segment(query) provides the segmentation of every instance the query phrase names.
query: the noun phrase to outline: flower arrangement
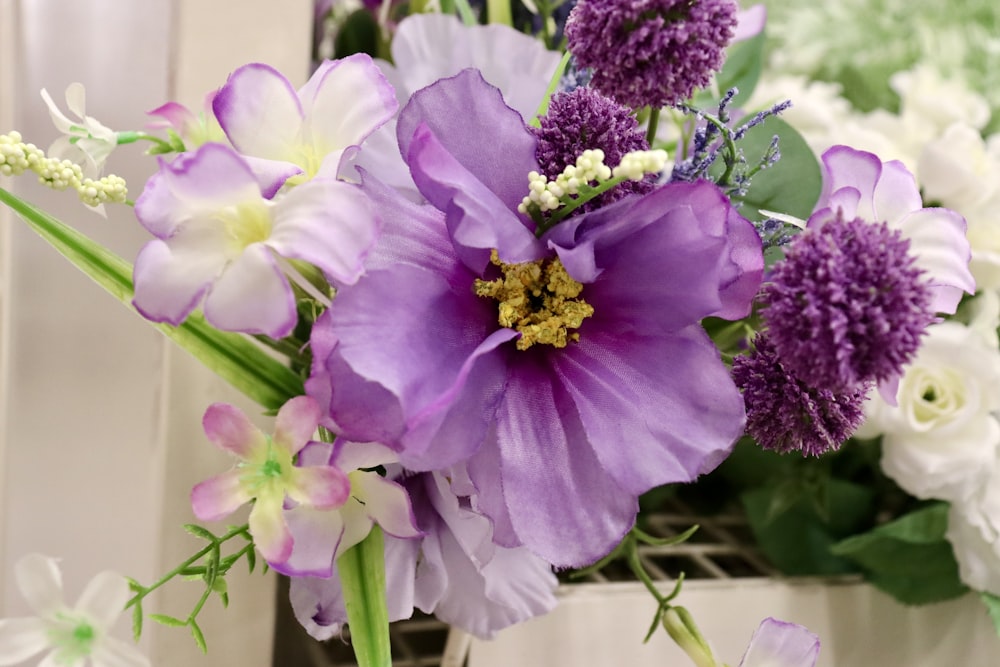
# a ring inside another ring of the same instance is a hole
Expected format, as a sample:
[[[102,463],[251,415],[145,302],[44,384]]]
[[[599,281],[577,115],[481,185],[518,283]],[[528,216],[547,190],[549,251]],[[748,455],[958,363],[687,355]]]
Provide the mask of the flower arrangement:
[[[300,89],[267,64],[251,63],[234,71],[199,113],[168,101],[146,131],[115,132],[86,114],[82,87],[65,94],[72,121],[43,90],[43,98],[64,138],[44,152],[13,131],[0,137],[0,175],[34,174],[54,190],[73,189],[90,209],[129,204],[151,238],[131,263],[1,188],[0,199],[74,264],[275,418],[263,431],[240,408],[221,402],[206,407],[205,439],[234,458],[235,466],[193,487],[192,513],[209,525],[250,503],[248,522],[219,531],[195,523],[185,527],[207,545],[151,586],[129,579],[127,600],[100,576],[73,610],[58,602],[58,571],[51,559],[29,555],[18,569],[18,583],[39,618],[0,621],[0,664],[15,664],[47,648],[67,664],[144,664],[144,659],[105,635],[111,620],[127,607],[137,638],[146,618],[187,629],[202,649],[208,645],[197,616],[213,595],[228,600],[226,576],[241,560],[253,571],[259,558],[290,579],[295,616],[313,637],[326,640],[349,626],[359,665],[390,665],[388,624],[421,609],[483,638],[554,607],[555,570],[582,570],[621,557],[643,578],[635,547],[654,539],[642,530],[639,499],[666,487],[692,497],[719,476],[744,500],[763,548],[778,564],[804,505],[828,548],[797,571],[838,572],[854,561],[877,584],[908,603],[942,599],[972,587],[996,610],[997,530],[991,506],[998,431],[990,383],[997,380],[997,307],[989,282],[996,252],[961,214],[991,199],[951,170],[933,170],[950,153],[933,145],[918,186],[906,161],[840,144],[835,121],[821,139],[794,121],[794,106],[756,86],[764,56],[763,12],[723,0],[597,0],[470,3],[318,7],[329,20],[316,71]],[[813,665],[819,641],[802,627],[769,619],[762,623],[740,665]],[[722,664],[678,599],[658,594],[651,633],[663,628],[699,666]],[[116,146],[147,141],[160,166],[133,202],[122,179],[102,170]],[[204,581],[204,594],[187,617],[145,613],[147,595],[184,575]],[[856,518],[847,535],[825,531],[826,510],[854,494]],[[912,553],[931,560],[929,568],[899,573],[887,564]],[[975,149],[980,135],[953,131]],[[942,438],[955,438],[954,452],[940,453]]]

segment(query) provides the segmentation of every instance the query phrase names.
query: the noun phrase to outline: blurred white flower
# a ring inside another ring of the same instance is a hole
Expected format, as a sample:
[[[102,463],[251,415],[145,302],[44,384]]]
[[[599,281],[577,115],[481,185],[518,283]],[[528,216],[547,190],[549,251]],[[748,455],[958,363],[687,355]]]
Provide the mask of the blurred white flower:
[[[957,562],[961,581],[972,589],[1000,595],[1000,568],[996,567],[1000,559],[1000,476],[995,475],[970,502],[954,503],[950,509],[946,537],[952,545]]]
[[[73,609],[63,602],[61,573],[56,559],[36,554],[31,554],[22,558],[15,567],[18,588],[37,616],[0,620],[0,666],[15,665],[45,650],[50,651],[40,664],[46,666],[83,667],[88,664],[94,667],[148,667],[151,663],[134,646],[109,636],[108,632],[122,612],[129,597],[129,587],[124,577],[109,571],[101,572],[89,582]]]
[[[979,332],[956,322],[946,322],[931,326],[917,357],[904,371],[896,397],[898,406],[890,406],[881,396],[873,395],[866,405],[867,420],[857,434],[864,438],[883,434],[882,468],[905,490],[918,498],[936,498],[958,502],[968,499],[993,475],[1000,438],[1000,423],[992,412],[1000,409],[1000,353],[984,341]]]
[[[86,101],[85,90],[82,84],[75,82],[67,87],[65,94],[66,103],[69,110],[78,120],[72,120],[62,113],[46,90],[42,88],[41,95],[47,106],[54,125],[64,135],[56,140],[48,149],[49,157],[69,160],[81,166],[86,177],[95,178],[99,176],[105,161],[117,145],[117,133],[85,113]]]

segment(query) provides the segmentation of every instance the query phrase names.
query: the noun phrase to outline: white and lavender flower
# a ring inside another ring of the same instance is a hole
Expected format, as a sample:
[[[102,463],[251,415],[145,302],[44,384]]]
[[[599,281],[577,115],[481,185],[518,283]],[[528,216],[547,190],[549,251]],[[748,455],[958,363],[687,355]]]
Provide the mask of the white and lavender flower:
[[[332,425],[347,438],[390,444],[408,469],[435,470],[466,460],[481,511],[494,522],[494,542],[507,547],[522,545],[560,567],[584,565],[606,554],[633,525],[638,495],[659,484],[689,480],[713,468],[726,456],[744,426],[743,401],[699,322],[707,316],[745,317],[764,270],[760,242],[750,223],[736,214],[727,199],[710,183],[674,184],[561,223],[539,240],[516,210],[524,194],[526,174],[537,169],[535,140],[521,119],[475,71],[467,71],[418,92],[399,116],[400,148],[428,205],[413,204],[366,174],[364,186],[385,216],[384,241],[371,254],[365,279],[342,291],[313,329],[314,366],[307,390],[327,407]],[[537,269],[554,277],[555,287],[539,288],[544,326],[532,327],[542,313],[525,313],[523,321],[500,325],[518,295],[503,295],[490,288],[508,277]],[[570,317],[592,306],[592,316]],[[466,109],[460,118],[448,110]]]

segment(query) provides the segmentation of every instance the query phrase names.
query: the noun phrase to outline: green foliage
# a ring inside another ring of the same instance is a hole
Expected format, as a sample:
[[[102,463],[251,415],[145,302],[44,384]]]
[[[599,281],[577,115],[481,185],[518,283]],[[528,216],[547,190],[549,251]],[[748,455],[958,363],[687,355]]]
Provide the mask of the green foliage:
[[[959,580],[958,568],[951,545],[945,538],[948,519],[948,504],[934,503],[867,532],[844,540],[833,547],[833,553],[850,559],[862,566],[873,584],[905,604],[922,604],[951,599],[969,591]]]
[[[374,57],[379,57],[379,27],[375,17],[368,9],[360,8],[349,15],[338,29],[334,43],[335,58],[343,58],[356,53],[365,53]]]
[[[764,50],[766,39],[764,31],[752,38],[732,44],[727,50],[726,60],[722,69],[716,76],[716,84],[719,92],[725,92],[735,87],[739,92],[733,97],[733,104],[738,107],[746,103],[755,88],[760,77],[764,66]]]
[[[980,593],[980,598],[986,606],[989,615],[993,623],[998,635],[1000,635],[1000,597],[986,592]]]
[[[244,335],[220,331],[209,325],[199,313],[193,313],[179,326],[149,323],[191,354],[210,370],[263,407],[275,410],[292,397],[304,393],[303,382],[298,375]],[[10,193],[0,187],[0,202],[10,207],[36,232],[68,260],[132,311],[133,288],[131,264],[78,231]]]

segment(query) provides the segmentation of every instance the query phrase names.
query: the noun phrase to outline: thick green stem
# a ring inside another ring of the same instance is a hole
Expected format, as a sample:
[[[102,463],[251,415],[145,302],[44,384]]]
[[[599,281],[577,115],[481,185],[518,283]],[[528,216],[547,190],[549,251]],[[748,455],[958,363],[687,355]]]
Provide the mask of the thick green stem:
[[[383,532],[380,527],[374,526],[365,540],[348,550],[337,559],[337,568],[341,581],[354,651],[359,667],[391,667],[392,663],[386,591]]]

